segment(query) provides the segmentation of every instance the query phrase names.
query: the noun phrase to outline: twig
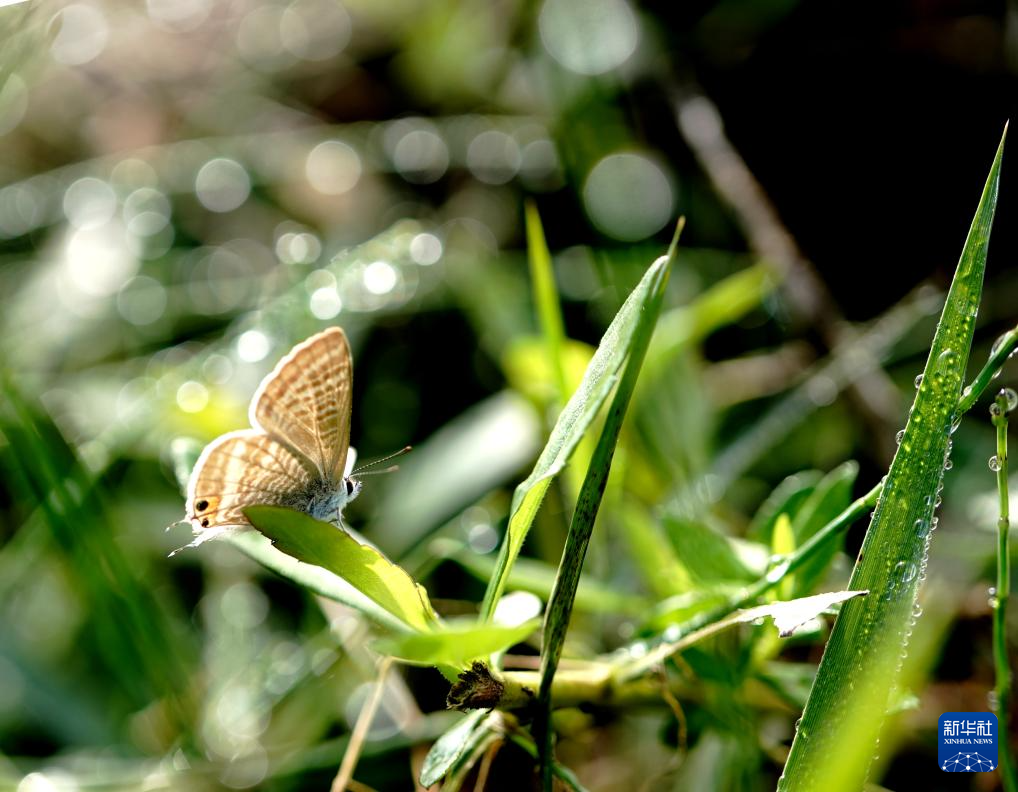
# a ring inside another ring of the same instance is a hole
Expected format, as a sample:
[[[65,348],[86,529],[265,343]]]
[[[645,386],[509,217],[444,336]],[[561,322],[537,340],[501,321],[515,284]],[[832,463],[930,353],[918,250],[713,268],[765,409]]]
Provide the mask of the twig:
[[[379,662],[377,679],[372,695],[362,708],[340,767],[332,783],[331,792],[345,792],[351,784],[352,775],[371,724],[378,710],[384,695],[386,679],[393,662],[392,658],[386,657]]]
[[[854,340],[855,332],[840,314],[830,293],[781,220],[776,209],[738,152],[725,135],[720,113],[711,100],[701,94],[686,94],[674,100],[678,127],[719,194],[733,209],[751,247],[783,275],[786,294],[793,311],[817,327],[827,347],[832,351]],[[885,429],[898,418],[898,391],[875,360],[869,360],[866,373],[850,385],[864,416],[879,431],[876,437],[888,437],[881,449],[890,459],[895,450]]]

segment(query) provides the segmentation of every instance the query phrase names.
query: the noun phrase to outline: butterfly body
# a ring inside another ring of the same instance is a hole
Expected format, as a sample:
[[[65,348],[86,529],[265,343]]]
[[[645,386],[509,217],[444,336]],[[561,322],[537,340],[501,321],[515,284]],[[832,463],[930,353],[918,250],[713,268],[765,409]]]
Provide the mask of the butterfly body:
[[[360,493],[361,482],[350,476],[347,463],[353,459],[349,446],[351,404],[352,364],[348,343],[343,330],[335,326],[313,336],[294,347],[264,379],[252,399],[249,415],[252,428],[226,433],[207,445],[196,464],[189,481],[186,514],[196,536],[193,546],[226,532],[251,527],[242,510],[251,505],[280,505],[299,510],[319,519],[340,525],[343,508]]]
[[[360,481],[348,477],[343,479],[338,488],[329,481],[319,479],[311,482],[306,490],[294,492],[279,504],[308,514],[317,519],[327,522],[338,522],[341,514],[346,505],[358,495],[362,486]]]

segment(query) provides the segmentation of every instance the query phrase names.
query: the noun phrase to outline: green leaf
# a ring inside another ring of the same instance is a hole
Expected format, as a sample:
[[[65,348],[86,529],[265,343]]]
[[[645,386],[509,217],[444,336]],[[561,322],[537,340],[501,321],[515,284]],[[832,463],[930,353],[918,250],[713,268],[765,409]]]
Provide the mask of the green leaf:
[[[796,540],[791,521],[786,514],[782,513],[775,522],[772,535],[772,551],[777,556],[784,556],[793,553],[796,547]],[[788,575],[779,585],[779,599],[791,599],[797,578],[793,575]]]
[[[659,521],[653,518],[644,507],[631,499],[625,502],[621,514],[621,534],[628,546],[628,551],[638,566],[644,585],[662,599],[689,591],[693,588],[693,579],[685,565],[678,560]],[[577,592],[577,606],[581,605],[579,596],[584,584],[583,579]]]
[[[858,473],[858,464],[851,460],[839,466],[825,476],[795,514],[792,524],[796,547],[803,545],[826,524],[844,510],[852,500],[852,489]],[[843,533],[826,543],[816,551],[809,561],[802,565],[795,573],[795,582],[792,592],[797,595],[807,594],[821,580],[831,562],[843,543]]]
[[[547,344],[541,338],[534,336],[519,336],[506,345],[501,361],[501,365],[510,386],[516,391],[537,403],[542,410],[558,400],[556,375],[548,360]],[[565,338],[558,351],[566,383],[579,383],[592,357],[594,348],[585,343]]]
[[[482,618],[490,618],[495,606],[504,589],[509,572],[519,553],[536,514],[552,480],[563,468],[615,385],[618,371],[628,355],[639,318],[646,307],[656,296],[669,262],[668,258],[662,257],[653,264],[627,299],[606,331],[587,369],[582,382],[564,408],[531,474],[517,488],[514,494],[506,536],[501,548],[495,575],[490,579],[481,610]]]
[[[344,604],[357,611],[379,626],[400,633],[407,632],[412,629],[403,621],[396,617],[359,591],[346,581],[332,572],[319,566],[302,562],[276,548],[268,537],[256,531],[247,531],[223,536],[218,541],[233,545],[265,568],[317,594]]]
[[[539,749],[542,781],[545,790],[551,790],[553,768],[550,717],[552,683],[561,655],[584,559],[604,491],[621,428],[659,317],[670,270],[676,256],[678,240],[685,221],[680,219],[667,255],[656,261],[647,272],[654,275],[643,310],[638,315],[631,335],[626,366],[586,472],[572,517],[555,584],[546,614],[541,661],[541,679],[533,733]]]
[[[471,744],[479,731],[478,727],[480,723],[489,713],[484,710],[474,710],[468,714],[438,739],[425,757],[420,774],[420,782],[422,787],[429,787],[441,780],[454,766],[462,756],[468,753]]]
[[[554,276],[554,270],[537,209],[533,201],[527,201],[525,208],[525,217],[531,278],[534,291],[534,296],[546,349],[547,358],[560,401],[564,399],[568,389],[562,353],[565,336],[564,328]]]
[[[701,585],[753,580],[756,576],[740,559],[730,539],[701,522],[666,515],[664,522],[678,558],[692,579]]]
[[[300,512],[277,506],[250,506],[243,511],[257,530],[266,536],[283,552],[306,563],[320,566],[348,582],[358,591],[382,609],[415,630],[427,633],[438,622],[426,592],[406,571],[386,558],[375,548],[361,544],[343,530]]]
[[[990,231],[997,200],[1003,142],[1002,138],[955,273],[905,431],[888,473],[850,583],[851,589],[869,589],[872,595],[845,604],[828,643],[778,788],[784,790],[856,790],[863,787],[915,620],[913,611],[925,564],[935,502],[949,455],[949,442],[965,374],[982,287]]]
[[[771,533],[777,520],[782,514],[794,515],[802,504],[813,491],[822,477],[818,471],[803,471],[787,477],[771,492],[756,512],[746,533],[746,537],[770,544],[772,542]]]
[[[374,650],[411,664],[433,666],[448,666],[461,670],[469,667],[471,661],[502,651],[526,638],[538,628],[538,621],[531,620],[520,625],[510,626],[473,622],[463,625],[449,624],[433,628],[428,633],[408,634],[380,639],[374,643]]]
[[[682,651],[735,625],[759,621],[767,617],[772,618],[782,637],[789,637],[799,628],[835,605],[854,598],[866,595],[868,591],[848,590],[821,594],[788,601],[777,601],[754,607],[738,610],[725,617],[671,641],[661,641],[652,650],[621,668],[616,676],[620,679],[630,679],[641,675],[658,666],[675,653]]]

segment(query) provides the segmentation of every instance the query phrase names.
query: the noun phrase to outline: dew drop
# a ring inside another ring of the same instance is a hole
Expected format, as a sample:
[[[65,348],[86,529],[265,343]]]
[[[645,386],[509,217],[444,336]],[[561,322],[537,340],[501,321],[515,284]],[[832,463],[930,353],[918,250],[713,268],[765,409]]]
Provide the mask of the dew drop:
[[[923,374],[921,373],[915,377],[914,384],[917,389],[921,386],[923,379]]]
[[[988,465],[991,470],[995,472],[1000,471],[1001,467],[1000,461],[996,455],[989,457]]]
[[[1013,411],[1018,405],[1018,394],[1013,388],[1005,388],[1001,390],[1001,395],[1004,397],[1006,405],[1006,411],[1009,412]]]
[[[903,439],[905,434],[905,430],[901,428],[896,434],[895,439],[896,445],[900,445]]]
[[[930,522],[923,518],[915,520],[914,527],[917,536],[921,538],[925,537],[930,532]]]
[[[950,368],[955,364],[958,355],[951,349],[946,349],[937,357],[936,367],[936,371],[938,375],[942,376],[947,373]]]
[[[950,470],[953,468],[953,461],[949,458],[945,460],[944,469],[945,471]]]
[[[997,338],[992,344],[991,348],[990,357],[994,355],[1004,346],[1008,339],[1009,333],[1004,333]],[[1014,355],[1014,352],[1010,353]]]

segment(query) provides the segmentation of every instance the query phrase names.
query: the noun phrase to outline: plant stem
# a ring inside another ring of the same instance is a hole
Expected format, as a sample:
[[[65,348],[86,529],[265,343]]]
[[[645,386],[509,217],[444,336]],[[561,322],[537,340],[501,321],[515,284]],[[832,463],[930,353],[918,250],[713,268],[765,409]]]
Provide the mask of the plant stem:
[[[987,362],[969,385],[963,389],[961,398],[958,405],[957,416],[959,417],[971,408],[997,375],[1009,357],[1018,347],[1018,325],[1011,330],[1001,335],[994,344]]]
[[[993,642],[996,679],[995,689],[998,724],[998,748],[1001,754],[999,764],[1004,787],[1007,792],[1018,792],[1018,778],[1013,757],[1010,748],[1008,722],[1010,707],[1012,674],[1009,663],[1006,628],[1006,609],[1009,596],[1010,571],[1009,566],[1009,501],[1007,475],[1008,471],[1007,449],[1008,399],[1005,391],[1000,391],[991,407],[992,422],[996,428],[996,470],[1000,515],[998,521],[997,579],[993,610]]]

